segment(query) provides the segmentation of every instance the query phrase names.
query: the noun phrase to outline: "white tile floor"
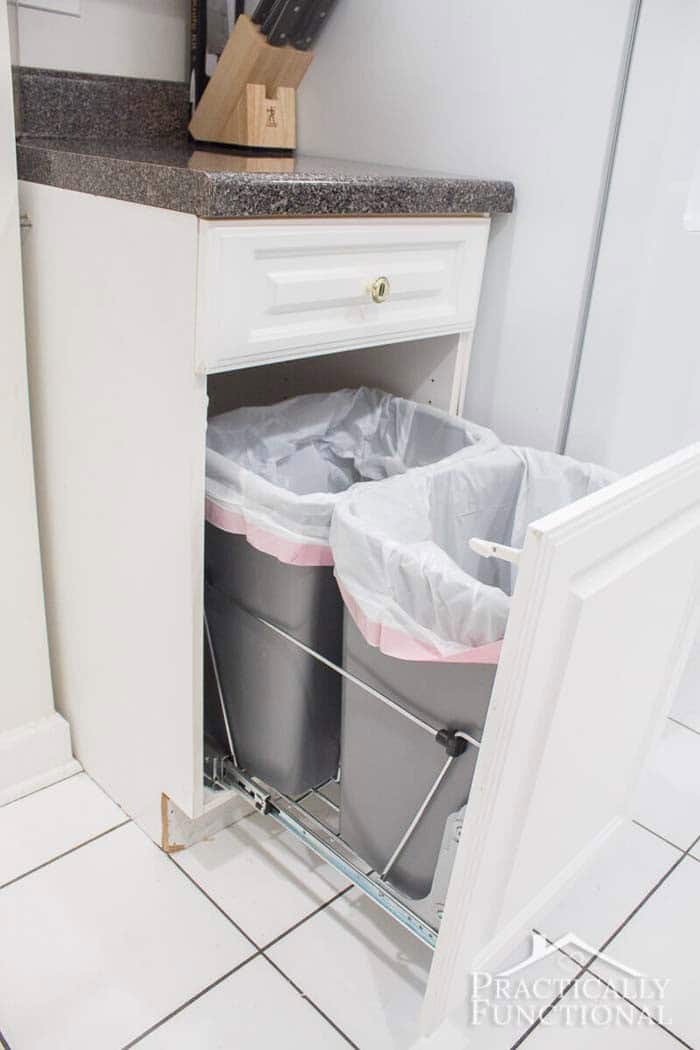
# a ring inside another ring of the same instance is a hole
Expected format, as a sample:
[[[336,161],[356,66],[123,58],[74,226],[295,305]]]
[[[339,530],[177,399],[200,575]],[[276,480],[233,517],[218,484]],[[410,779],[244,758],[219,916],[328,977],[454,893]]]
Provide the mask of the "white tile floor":
[[[431,953],[274,824],[255,814],[188,851],[169,859],[83,773],[0,809],[0,1045],[16,1050],[116,1050],[137,1044],[148,1050],[273,1050],[278,1047],[317,1050],[353,1045],[363,1050],[507,1050],[517,1045],[530,1050],[671,1050],[683,1046],[700,1049],[696,943],[700,937],[700,734],[675,713],[649,765],[636,807],[637,823],[627,825],[559,904],[538,918],[536,927],[552,941],[572,931],[586,944],[666,984],[661,1015],[638,983],[623,985],[620,971],[585,951],[554,952],[527,970],[528,988],[535,988],[544,1018],[532,1025],[526,1011],[519,1017],[492,1014],[492,1001],[479,1025],[470,1024],[466,1005],[433,1038],[417,1042],[416,1026]]]

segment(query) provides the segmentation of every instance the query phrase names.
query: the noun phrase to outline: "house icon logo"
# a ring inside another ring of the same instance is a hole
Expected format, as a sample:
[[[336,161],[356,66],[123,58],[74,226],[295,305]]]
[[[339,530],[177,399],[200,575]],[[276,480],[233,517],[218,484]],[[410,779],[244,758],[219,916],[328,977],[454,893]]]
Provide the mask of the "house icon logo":
[[[512,1026],[575,1027],[609,1028],[617,1025],[627,1027],[670,1023],[664,1002],[670,979],[649,976],[606,953],[593,947],[576,934],[568,933],[553,942],[533,930],[530,954],[521,962],[495,973],[476,971],[472,973],[468,1025],[488,1024],[492,1027]],[[597,963],[606,964],[605,977],[599,977],[594,970]]]
[[[532,931],[532,946],[530,955],[522,962],[497,974],[498,978],[506,978],[522,971],[559,951],[566,953],[572,949],[577,950],[588,958],[594,958],[607,964],[633,977],[640,977],[644,976],[641,972],[630,967],[609,955],[595,949],[573,933],[568,933],[552,943],[542,935]]]

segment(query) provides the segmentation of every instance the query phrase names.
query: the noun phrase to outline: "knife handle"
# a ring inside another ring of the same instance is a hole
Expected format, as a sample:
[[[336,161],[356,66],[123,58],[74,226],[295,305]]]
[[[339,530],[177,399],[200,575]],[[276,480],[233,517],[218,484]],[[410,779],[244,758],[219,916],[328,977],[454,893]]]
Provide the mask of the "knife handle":
[[[294,47],[298,50],[308,51],[314,44],[319,34],[326,23],[330,14],[335,6],[337,0],[317,0],[312,4],[310,13],[293,40]]]
[[[269,43],[274,46],[282,46],[292,43],[299,31],[306,12],[303,0],[287,0],[268,37]]]
[[[262,25],[265,21],[270,13],[276,2],[276,0],[259,0],[259,1],[251,17],[252,22],[257,25]]]
[[[277,20],[285,6],[286,0],[275,0],[265,20],[261,25],[261,31],[265,36],[269,36],[274,27]]]

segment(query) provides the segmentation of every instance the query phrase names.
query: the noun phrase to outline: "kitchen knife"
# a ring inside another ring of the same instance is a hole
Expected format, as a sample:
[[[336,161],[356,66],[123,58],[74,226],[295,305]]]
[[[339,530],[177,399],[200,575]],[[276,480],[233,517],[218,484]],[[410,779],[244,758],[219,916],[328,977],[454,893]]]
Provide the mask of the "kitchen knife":
[[[309,50],[314,44],[321,30],[326,23],[331,12],[338,0],[311,0],[306,6],[307,11],[306,18],[301,27],[292,40],[293,46],[299,50]]]
[[[194,94],[192,101],[196,107],[207,85],[206,66],[207,6],[207,0],[192,0],[191,20],[191,55],[193,90]]]
[[[206,0],[207,4],[207,52],[212,55],[220,56],[228,40],[230,31],[228,5],[227,0]]]
[[[268,35],[268,42],[274,46],[282,46],[291,42],[301,30],[303,23],[308,16],[308,6],[301,0],[287,0]]]
[[[286,4],[287,0],[275,0],[265,19],[261,24],[261,31],[266,37],[271,32],[277,20]]]
[[[252,20],[254,24],[261,25],[265,22],[268,16],[271,12],[277,1],[278,0],[259,0],[259,1],[252,15]]]

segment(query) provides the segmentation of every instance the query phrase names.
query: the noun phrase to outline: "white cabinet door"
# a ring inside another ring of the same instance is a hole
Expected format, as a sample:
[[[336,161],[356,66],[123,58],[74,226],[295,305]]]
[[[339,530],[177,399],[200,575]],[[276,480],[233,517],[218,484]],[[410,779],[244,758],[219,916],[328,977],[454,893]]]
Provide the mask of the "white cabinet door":
[[[470,972],[491,969],[533,922],[538,913],[593,856],[626,813],[647,751],[666,713],[686,657],[698,611],[700,571],[700,445],[695,445],[529,526],[508,627],[447,901],[426,1000],[425,1025],[430,1028],[467,995]]]

